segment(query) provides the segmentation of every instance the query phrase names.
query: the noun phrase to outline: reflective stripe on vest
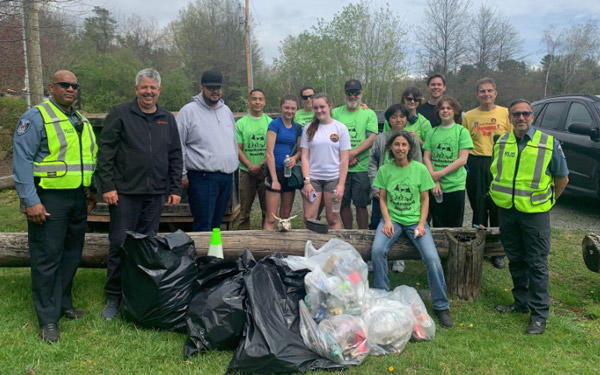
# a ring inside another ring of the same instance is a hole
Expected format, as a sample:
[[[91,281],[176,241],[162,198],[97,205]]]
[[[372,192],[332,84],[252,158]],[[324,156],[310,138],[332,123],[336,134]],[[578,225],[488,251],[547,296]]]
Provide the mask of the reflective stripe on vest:
[[[88,120],[77,112],[78,117],[82,118],[83,126],[81,134],[79,135],[67,116],[49,101],[36,106],[42,116],[47,137],[50,154],[40,162],[34,162],[34,176],[40,178],[39,184],[42,188],[51,189],[65,189],[76,188],[80,186],[90,186],[93,173],[95,171],[97,147],[92,127]]]
[[[525,146],[519,155],[517,142],[513,132],[507,133],[498,140],[494,147],[494,159],[490,168],[493,177],[490,189],[490,195],[497,206],[505,208],[515,207],[519,211],[532,213],[537,212],[547,212],[554,204],[554,187],[552,177],[545,173],[551,160],[553,148],[553,137],[536,130],[532,139]]]

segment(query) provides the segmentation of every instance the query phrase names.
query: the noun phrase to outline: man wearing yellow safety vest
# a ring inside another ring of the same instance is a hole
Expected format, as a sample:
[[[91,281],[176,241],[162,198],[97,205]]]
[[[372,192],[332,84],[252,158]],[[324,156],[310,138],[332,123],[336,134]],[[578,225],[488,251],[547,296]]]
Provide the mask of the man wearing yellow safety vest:
[[[71,295],[72,283],[82,254],[87,216],[86,191],[90,186],[96,163],[97,146],[93,130],[88,120],[72,107],[78,96],[79,85],[74,74],[68,71],[56,71],[48,88],[51,98],[24,113],[19,120],[13,143],[13,174],[18,194],[26,210],[28,221],[28,231],[33,299],[38,319],[40,338],[47,342],[55,342],[59,340],[58,322],[60,318],[77,319],[84,315],[83,311],[74,308]]]
[[[522,98],[513,102],[509,107],[509,118],[515,130],[500,137],[494,145],[491,169],[492,177],[489,194],[498,207],[501,239],[506,254],[509,260],[509,268],[514,286],[512,291],[514,302],[510,305],[497,305],[496,310],[501,313],[530,313],[530,321],[524,333],[531,334],[543,334],[548,316],[550,303],[548,291],[548,264],[547,259],[550,249],[550,211],[568,183],[568,171],[565,157],[558,141],[553,137],[531,127],[534,117],[530,103]]]

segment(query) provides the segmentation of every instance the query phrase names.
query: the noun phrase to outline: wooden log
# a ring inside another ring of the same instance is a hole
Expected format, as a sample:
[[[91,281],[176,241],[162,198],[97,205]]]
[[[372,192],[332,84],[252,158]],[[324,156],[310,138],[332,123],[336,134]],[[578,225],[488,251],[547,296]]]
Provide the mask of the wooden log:
[[[475,233],[459,233],[447,232],[448,240],[448,256],[446,264],[446,277],[447,293],[450,295],[460,299],[470,301],[479,296],[481,288],[482,270],[483,257],[486,239],[484,233],[480,231]]]
[[[594,272],[600,273],[600,235],[593,233],[588,233],[584,238],[582,242],[582,253],[584,261],[588,269]]]
[[[12,175],[9,175],[7,176],[0,177],[0,190],[8,189],[16,187]]]
[[[370,251],[374,236],[374,231],[366,230],[333,230],[326,234],[320,234],[306,230],[293,230],[289,232],[274,232],[258,230],[248,231],[221,231],[225,258],[230,259],[236,259],[246,247],[251,250],[255,258],[259,259],[274,252],[280,252],[286,255],[303,255],[307,239],[311,240],[317,249],[331,238],[339,238],[352,244],[360,253],[365,260],[370,260]],[[27,238],[27,233],[0,233],[0,267],[29,267],[29,258]],[[107,234],[89,233],[86,237],[81,264],[82,267],[102,268],[106,266],[106,262],[108,250],[108,239]],[[445,232],[456,233],[469,233],[474,234],[477,230],[469,228],[433,228],[432,232],[440,258],[446,258],[448,253],[448,238]],[[388,256],[389,260],[405,259],[420,259],[420,254],[405,237],[401,237],[391,248]],[[499,232],[497,228],[491,228],[486,232],[486,241],[485,256],[502,255],[503,249],[499,239]],[[207,232],[191,232],[187,234],[195,241],[197,252],[200,256],[206,255],[211,233]]]

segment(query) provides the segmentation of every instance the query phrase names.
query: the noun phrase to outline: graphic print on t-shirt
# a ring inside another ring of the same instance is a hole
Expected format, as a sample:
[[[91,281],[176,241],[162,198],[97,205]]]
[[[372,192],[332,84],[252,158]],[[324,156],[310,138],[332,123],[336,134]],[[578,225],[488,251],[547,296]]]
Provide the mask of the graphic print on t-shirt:
[[[252,134],[248,143],[245,145],[244,150],[247,156],[260,157],[264,155],[266,149],[266,145],[265,141],[266,141],[265,135],[257,134]]]
[[[415,203],[415,198],[418,194],[418,191],[416,194],[411,190],[411,186],[403,181],[387,192],[390,196],[389,202],[393,204],[395,209],[399,211],[409,211]]]
[[[441,142],[436,145],[432,151],[432,159],[433,163],[442,166],[442,168],[456,160],[456,150],[453,150],[453,144],[456,144],[456,142],[451,143],[447,142]]]
[[[498,124],[496,118],[491,118],[489,122],[480,122],[476,121],[473,123],[474,131],[478,131],[484,136],[491,136],[495,134],[501,129],[500,124]]]

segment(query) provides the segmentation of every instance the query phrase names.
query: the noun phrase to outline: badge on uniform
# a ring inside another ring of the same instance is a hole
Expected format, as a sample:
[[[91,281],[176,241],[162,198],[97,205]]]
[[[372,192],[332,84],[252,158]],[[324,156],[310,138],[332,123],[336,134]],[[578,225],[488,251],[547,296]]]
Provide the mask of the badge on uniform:
[[[31,124],[29,120],[25,119],[21,119],[17,127],[16,132],[17,135],[20,136],[24,135],[29,129]]]

